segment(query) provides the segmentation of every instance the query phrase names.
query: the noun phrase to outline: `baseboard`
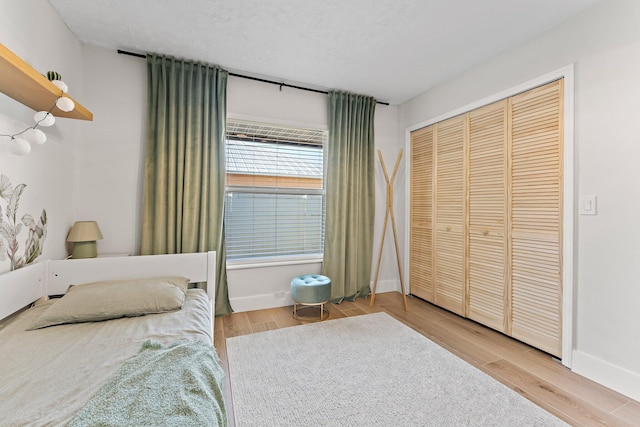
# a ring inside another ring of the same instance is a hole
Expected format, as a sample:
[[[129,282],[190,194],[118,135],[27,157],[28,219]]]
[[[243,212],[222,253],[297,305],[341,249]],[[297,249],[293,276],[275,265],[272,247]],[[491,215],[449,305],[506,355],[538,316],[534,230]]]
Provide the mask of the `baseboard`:
[[[242,312],[274,308],[292,305],[293,303],[290,292],[281,292],[276,294],[269,294],[255,295],[247,297],[230,298],[230,303],[235,313],[236,312]]]
[[[631,371],[583,352],[577,350],[573,352],[572,367],[572,371],[629,397],[640,402],[640,374]]]
[[[381,281],[379,280],[376,287],[376,294],[388,292],[400,292],[400,284],[399,280],[385,280]],[[373,292],[373,281],[370,286]]]
[[[269,294],[255,295],[244,297],[230,298],[230,303],[235,313],[236,312],[242,312],[289,306],[293,304],[290,292],[280,292],[276,294]],[[395,280],[387,280],[383,281],[378,281],[376,293],[393,292],[399,292],[400,288],[399,281]],[[370,287],[374,287],[372,283]]]

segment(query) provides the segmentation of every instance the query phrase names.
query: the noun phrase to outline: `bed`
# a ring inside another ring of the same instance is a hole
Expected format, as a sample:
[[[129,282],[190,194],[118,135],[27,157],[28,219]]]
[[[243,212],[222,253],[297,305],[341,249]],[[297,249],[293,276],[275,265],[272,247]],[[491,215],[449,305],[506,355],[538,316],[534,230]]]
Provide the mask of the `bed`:
[[[0,276],[0,379],[0,426],[169,425],[225,425],[226,417],[221,390],[223,377],[213,346],[213,301],[215,278],[215,252],[192,254],[100,258],[81,260],[46,261]],[[206,284],[206,290],[188,287],[197,282]],[[47,300],[46,295],[65,295]]]

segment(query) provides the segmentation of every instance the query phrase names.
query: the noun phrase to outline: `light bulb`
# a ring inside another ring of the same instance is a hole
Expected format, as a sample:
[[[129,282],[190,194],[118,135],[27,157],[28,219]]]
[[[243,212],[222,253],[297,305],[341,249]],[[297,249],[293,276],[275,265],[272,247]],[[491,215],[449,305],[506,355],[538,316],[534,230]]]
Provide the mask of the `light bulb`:
[[[45,143],[47,138],[45,133],[38,129],[30,128],[25,132],[23,134],[23,138],[29,142],[29,143],[34,144],[41,145]]]
[[[19,138],[15,138],[10,141],[10,146],[9,148],[11,153],[17,155],[28,155],[31,150],[31,146],[25,139]]]
[[[45,111],[40,111],[34,114],[34,120],[39,126],[46,127],[52,126],[55,122],[55,119],[53,115]]]
[[[51,82],[59,88],[65,93],[69,92],[68,91],[68,87],[63,81],[59,80],[52,80]]]
[[[69,98],[65,97],[61,97],[56,100],[56,106],[62,111],[67,112],[72,111],[75,107],[74,101]]]

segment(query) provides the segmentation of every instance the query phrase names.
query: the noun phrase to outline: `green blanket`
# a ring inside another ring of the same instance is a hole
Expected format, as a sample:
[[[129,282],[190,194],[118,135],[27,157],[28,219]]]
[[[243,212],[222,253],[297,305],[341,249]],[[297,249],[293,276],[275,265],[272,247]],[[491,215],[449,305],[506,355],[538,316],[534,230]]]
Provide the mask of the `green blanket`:
[[[76,415],[68,425],[72,427],[89,426],[97,427],[136,426],[227,426],[227,421],[222,392],[224,373],[218,362],[217,356],[212,346],[202,342],[181,343],[165,346],[155,342],[146,341],[138,354],[127,361],[116,373]]]

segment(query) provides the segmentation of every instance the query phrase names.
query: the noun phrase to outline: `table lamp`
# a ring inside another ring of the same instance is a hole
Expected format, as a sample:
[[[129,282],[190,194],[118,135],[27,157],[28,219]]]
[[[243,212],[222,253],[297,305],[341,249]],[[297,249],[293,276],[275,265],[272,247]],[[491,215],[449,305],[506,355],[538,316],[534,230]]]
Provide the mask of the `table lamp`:
[[[68,234],[66,241],[74,243],[72,254],[72,258],[76,259],[81,258],[95,258],[98,254],[96,241],[104,238],[98,226],[97,222],[93,221],[76,221]]]

